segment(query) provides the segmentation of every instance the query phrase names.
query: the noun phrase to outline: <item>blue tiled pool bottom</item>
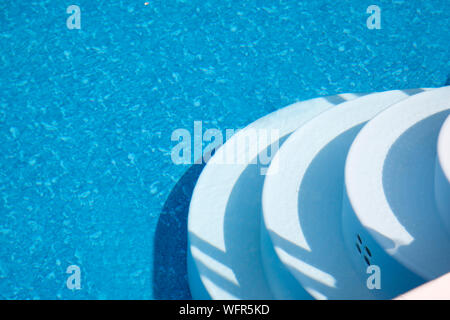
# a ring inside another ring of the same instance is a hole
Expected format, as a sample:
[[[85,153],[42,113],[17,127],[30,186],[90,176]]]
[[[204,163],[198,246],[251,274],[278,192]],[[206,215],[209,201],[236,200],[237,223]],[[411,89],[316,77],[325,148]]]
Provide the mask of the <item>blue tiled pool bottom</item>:
[[[71,4],[58,1],[4,2],[0,6],[0,299],[160,299],[189,298],[185,266],[185,229],[187,206],[192,186],[202,167],[173,164],[170,157],[172,131],[178,128],[193,130],[193,120],[202,120],[204,128],[237,129],[276,109],[293,102],[318,96],[346,92],[369,92],[400,88],[443,86],[450,71],[450,3],[446,1],[378,1],[382,14],[382,30],[368,30],[366,25],[368,1],[344,1],[337,5],[328,1],[288,2],[262,1],[257,3],[224,1],[149,1],[82,1],[76,3],[81,9],[81,30],[68,30],[66,8]],[[75,264],[81,268],[81,291],[66,288],[66,267]]]

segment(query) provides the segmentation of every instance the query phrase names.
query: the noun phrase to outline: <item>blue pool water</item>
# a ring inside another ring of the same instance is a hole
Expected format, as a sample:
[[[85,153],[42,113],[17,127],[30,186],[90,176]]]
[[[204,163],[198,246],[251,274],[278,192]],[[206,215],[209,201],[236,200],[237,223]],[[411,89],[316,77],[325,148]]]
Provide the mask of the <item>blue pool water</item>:
[[[173,299],[190,297],[186,279],[185,249],[186,243],[186,213],[191,191],[202,166],[176,165],[171,162],[171,132],[179,127],[193,131],[193,120],[202,120],[204,128],[239,128],[276,109],[299,100],[343,92],[367,92],[406,88],[443,86],[450,71],[450,1],[300,1],[150,0],[147,6],[144,1],[40,0],[31,3],[26,1],[2,1],[0,8],[0,299]],[[368,30],[366,7],[375,3],[381,8],[382,30]],[[66,9],[71,3],[81,7],[81,30],[68,30]],[[74,264],[81,268],[81,290],[68,290],[66,268]]]

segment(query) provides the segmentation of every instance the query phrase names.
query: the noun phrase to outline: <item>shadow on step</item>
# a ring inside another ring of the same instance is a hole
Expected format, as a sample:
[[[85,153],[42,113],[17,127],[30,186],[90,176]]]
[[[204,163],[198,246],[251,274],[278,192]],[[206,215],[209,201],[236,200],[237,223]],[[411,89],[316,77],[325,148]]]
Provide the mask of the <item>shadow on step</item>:
[[[450,241],[438,215],[433,192],[437,140],[441,126],[449,114],[449,109],[430,116],[414,125],[402,134],[391,147],[385,161],[383,169],[383,190],[390,208],[400,224],[407,232],[407,236],[411,239],[409,243],[399,246],[396,250],[404,256],[414,257],[421,261],[427,261],[427,265],[432,266],[437,275],[443,274],[449,271],[450,265],[450,258],[441,252],[447,252],[450,247]],[[391,234],[392,239],[400,236]]]

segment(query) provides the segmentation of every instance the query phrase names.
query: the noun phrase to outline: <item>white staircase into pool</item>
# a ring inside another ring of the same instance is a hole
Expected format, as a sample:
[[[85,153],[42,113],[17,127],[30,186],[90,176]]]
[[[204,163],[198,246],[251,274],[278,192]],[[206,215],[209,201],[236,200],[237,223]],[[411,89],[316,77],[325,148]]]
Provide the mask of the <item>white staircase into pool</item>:
[[[366,94],[343,94],[300,102],[281,109],[256,121],[237,133],[222,146],[208,162],[198,180],[191,200],[188,221],[188,272],[190,289],[194,299],[392,299],[450,271],[450,86],[433,89],[396,90]],[[276,129],[280,139],[255,146],[242,142],[250,132],[259,134]],[[262,162],[263,155],[271,154],[271,163]],[[241,159],[226,162],[222,159]]]

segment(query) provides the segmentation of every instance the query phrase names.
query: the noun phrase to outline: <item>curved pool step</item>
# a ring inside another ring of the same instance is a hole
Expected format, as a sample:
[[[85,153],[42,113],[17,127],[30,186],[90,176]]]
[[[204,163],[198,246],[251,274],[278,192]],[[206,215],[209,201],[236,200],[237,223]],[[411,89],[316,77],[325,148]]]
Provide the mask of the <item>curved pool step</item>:
[[[445,208],[448,200],[447,151],[447,123],[442,125],[449,112],[450,88],[442,88],[423,92],[395,104],[375,117],[358,133],[372,111],[383,104],[382,96],[400,97],[403,93],[379,93],[353,100],[357,95],[345,95],[311,100],[289,106],[258,120],[239,132],[217,151],[200,176],[191,201],[188,226],[188,268],[190,288],[195,299],[268,299],[274,298],[295,299],[369,299],[390,298],[450,270],[450,258],[446,253],[450,247],[450,235],[443,226],[448,212]],[[368,267],[379,267],[382,290],[367,290]],[[264,217],[266,213],[266,200],[273,204],[270,210],[276,229],[269,228],[261,220],[261,196],[264,200]],[[345,160],[345,185],[337,188],[337,181],[342,180],[342,164]],[[271,130],[278,130],[277,138],[267,141]],[[351,112],[339,111],[351,108],[359,100],[360,107]],[[295,215],[286,216],[287,209],[299,211],[295,222]],[[284,175],[284,179],[276,180],[277,175]],[[282,143],[282,149],[272,157]],[[341,211],[334,212],[342,204]],[[351,143],[350,153],[345,156]],[[330,108],[340,103],[339,108]]]
[[[440,132],[438,140],[438,146],[435,179],[435,194],[437,206],[442,219],[443,220],[448,232],[450,233],[450,115],[443,125]]]
[[[355,268],[360,273],[361,279],[367,278],[365,271],[368,265],[376,265],[381,269],[382,289],[388,297],[394,297],[428,280],[434,279],[450,270],[450,239],[442,225],[442,221],[437,211],[434,193],[434,177],[439,129],[450,112],[450,87],[445,87],[421,93],[400,102],[381,113],[367,123],[357,136],[351,147],[346,161],[345,174],[345,188],[343,208],[343,227],[345,243]]]
[[[361,95],[349,94],[343,94],[335,96],[314,99],[294,104],[270,114],[256,121],[237,133],[219,149],[204,168],[195,187],[191,201],[188,220],[188,272],[190,289],[194,299],[274,299],[266,279],[261,262],[260,245],[260,229],[261,195],[264,178],[272,156],[277,150],[277,145],[281,145],[290,133],[319,114],[343,102],[354,99]],[[259,140],[249,144],[244,141],[251,138]],[[271,156],[267,156],[267,150],[271,146]],[[254,149],[254,143],[259,146]]]
[[[263,196],[263,222],[261,226],[261,250],[266,276],[276,299],[306,299],[310,297],[317,299],[366,299],[387,298],[382,291],[370,290],[354,268],[348,255],[345,245],[341,227],[342,202],[345,160],[351,143],[363,125],[377,114],[390,106],[423,90],[390,91],[370,94],[342,104],[319,115],[295,131],[287,140],[276,154],[264,183]]]

